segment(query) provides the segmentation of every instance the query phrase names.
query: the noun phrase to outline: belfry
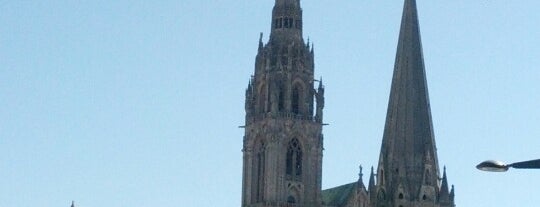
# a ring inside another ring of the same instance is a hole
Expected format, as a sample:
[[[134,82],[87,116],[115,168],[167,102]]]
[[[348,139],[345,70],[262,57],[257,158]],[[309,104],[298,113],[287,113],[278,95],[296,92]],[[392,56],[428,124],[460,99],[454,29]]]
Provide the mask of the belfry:
[[[261,37],[255,63],[255,72],[247,86],[245,108],[246,112],[245,131],[243,150],[243,179],[242,206],[318,206],[322,203],[321,194],[322,160],[323,144],[322,125],[324,101],[324,88],[322,82],[318,81],[318,88],[314,89],[315,84],[314,75],[314,58],[313,49],[309,44],[304,42],[302,35],[302,13],[299,0],[276,0],[272,16],[271,32],[268,43],[264,44]]]

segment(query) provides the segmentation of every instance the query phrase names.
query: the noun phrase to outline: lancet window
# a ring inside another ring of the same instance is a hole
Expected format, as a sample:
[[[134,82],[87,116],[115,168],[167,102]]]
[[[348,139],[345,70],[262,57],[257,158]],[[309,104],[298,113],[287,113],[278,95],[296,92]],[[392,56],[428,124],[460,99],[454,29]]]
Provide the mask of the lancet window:
[[[266,176],[266,144],[263,142],[261,142],[256,151],[255,158],[255,174],[256,174],[254,178],[256,179],[255,182],[255,199],[258,203],[264,200],[264,179]]]
[[[300,106],[301,92],[301,88],[299,85],[295,85],[292,92],[292,112],[295,114],[300,114]]]

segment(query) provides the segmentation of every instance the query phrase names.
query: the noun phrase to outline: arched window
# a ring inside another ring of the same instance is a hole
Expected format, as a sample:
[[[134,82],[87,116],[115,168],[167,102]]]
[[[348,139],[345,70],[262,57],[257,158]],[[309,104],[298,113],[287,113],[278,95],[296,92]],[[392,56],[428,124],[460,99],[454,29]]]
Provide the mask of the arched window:
[[[284,18],[284,27],[287,28],[291,28],[292,24],[291,18]]]
[[[285,100],[285,94],[284,90],[282,86],[280,86],[279,89],[278,100],[279,98],[278,103],[278,111],[282,112],[283,110],[284,112]]]
[[[378,194],[378,196],[377,196],[380,201],[384,201],[386,199],[386,195],[384,190],[380,190]]]
[[[282,28],[283,18],[276,18],[274,24],[274,28],[279,29],[277,28]]]
[[[264,188],[265,188],[264,184],[265,172],[266,150],[266,146],[264,142],[261,142],[256,152],[255,163],[255,174],[256,172],[255,182],[256,186],[255,187],[256,192],[255,193],[257,202],[260,202],[264,200]]]
[[[301,96],[302,90],[300,86],[299,85],[295,85],[293,88],[292,95],[292,112],[295,114],[300,114],[301,110],[300,109]]]
[[[294,26],[294,22],[293,18],[288,18],[289,23],[288,28],[293,28]]]
[[[299,142],[298,139],[294,138],[289,143],[287,150],[286,170],[286,174],[293,177],[300,176],[301,176],[302,172],[302,150]]]

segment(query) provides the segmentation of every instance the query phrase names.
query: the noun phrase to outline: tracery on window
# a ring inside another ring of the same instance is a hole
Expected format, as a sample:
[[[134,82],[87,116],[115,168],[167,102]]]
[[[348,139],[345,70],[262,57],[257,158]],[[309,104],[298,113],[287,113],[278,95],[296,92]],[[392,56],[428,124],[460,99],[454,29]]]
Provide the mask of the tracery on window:
[[[378,196],[377,196],[380,201],[384,201],[386,199],[386,195],[384,191],[385,190],[381,190],[380,192],[379,190]]]
[[[286,175],[294,177],[298,177],[302,175],[302,157],[303,155],[301,147],[299,141],[295,138],[290,141],[287,149],[286,170]]]

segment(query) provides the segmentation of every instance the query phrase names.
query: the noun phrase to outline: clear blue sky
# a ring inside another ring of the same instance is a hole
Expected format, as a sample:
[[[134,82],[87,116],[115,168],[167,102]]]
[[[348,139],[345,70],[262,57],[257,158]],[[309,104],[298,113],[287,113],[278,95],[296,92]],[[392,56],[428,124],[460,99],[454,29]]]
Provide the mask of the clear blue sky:
[[[174,1],[103,0],[81,1],[0,1],[0,207],[46,207],[69,206],[72,199],[81,207],[110,207],[240,206],[242,145],[244,110],[244,90],[253,71],[259,32],[265,32],[264,41],[268,38],[273,1],[178,0]],[[448,167],[449,182],[456,185],[457,206],[536,206],[539,202],[540,171],[512,171],[501,174],[480,172],[473,167],[484,159],[501,159],[509,162],[540,158],[540,69],[540,1],[470,0],[436,1],[418,0],[418,5],[431,104],[440,164]],[[323,170],[323,189],[357,180],[359,163],[368,168],[377,163],[382,136],[403,2],[399,0],[369,1],[336,0],[303,1],[305,36],[315,43],[317,77],[322,76],[326,85],[325,133],[325,146]]]

